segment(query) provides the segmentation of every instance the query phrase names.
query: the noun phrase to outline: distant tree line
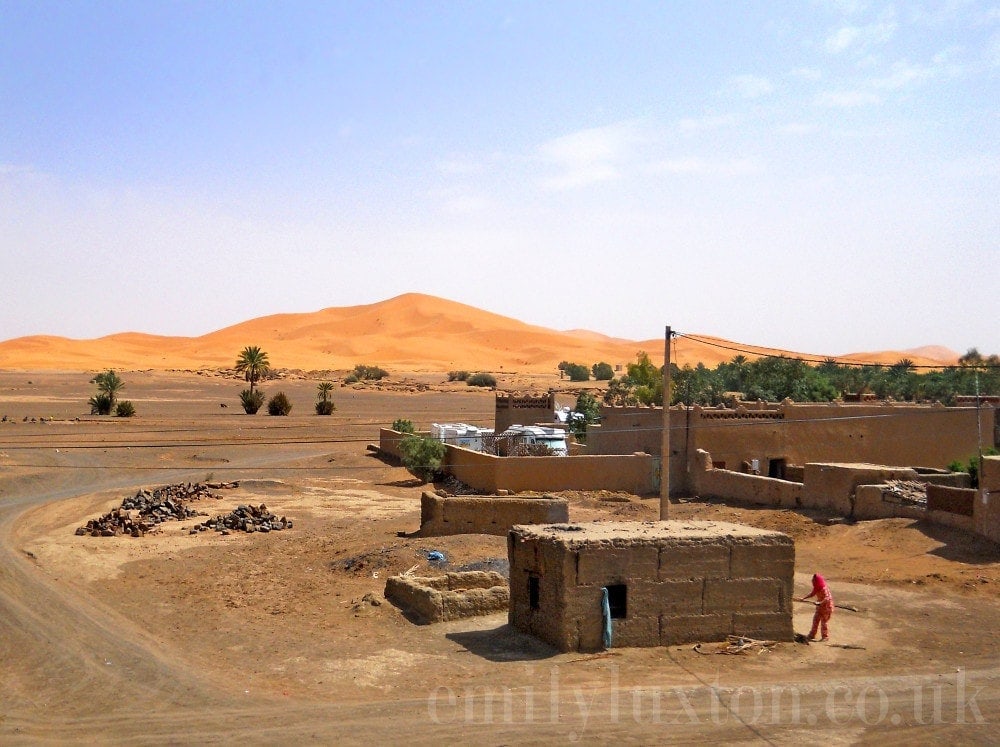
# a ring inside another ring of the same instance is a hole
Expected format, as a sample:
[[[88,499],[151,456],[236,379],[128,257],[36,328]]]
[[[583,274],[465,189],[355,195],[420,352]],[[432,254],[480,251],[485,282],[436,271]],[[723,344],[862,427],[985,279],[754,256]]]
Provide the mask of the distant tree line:
[[[589,367],[585,365],[567,361],[563,361],[558,364],[558,369],[566,375],[570,380],[575,382],[588,381],[592,375],[596,381],[608,381],[612,379],[614,374],[613,370],[610,364],[603,362],[596,363]]]
[[[918,369],[910,359],[903,359],[892,365],[862,365],[842,364],[831,358],[817,364],[783,356],[764,356],[751,361],[741,354],[711,369],[700,363],[693,367],[671,365],[671,404],[717,406],[735,393],[745,400],[779,401],[789,398],[798,402],[827,402],[850,395],[874,395],[875,399],[917,402],[939,402],[952,406],[959,395],[1000,395],[1000,355],[983,356],[974,347],[959,359],[958,365],[932,369]],[[662,368],[654,366],[645,352],[639,352],[636,363],[628,365],[624,376],[611,379],[604,397],[604,403],[618,405],[663,405]]]

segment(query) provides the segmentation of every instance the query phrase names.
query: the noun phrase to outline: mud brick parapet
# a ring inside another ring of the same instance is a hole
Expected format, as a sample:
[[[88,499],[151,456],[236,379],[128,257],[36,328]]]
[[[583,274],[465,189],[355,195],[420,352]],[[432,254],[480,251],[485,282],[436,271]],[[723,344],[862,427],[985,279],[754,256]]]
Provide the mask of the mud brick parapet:
[[[469,496],[443,497],[430,492],[423,492],[421,499],[421,536],[439,536],[461,534],[479,534],[506,535],[512,526],[522,524],[548,524],[568,521],[568,503],[567,499],[552,497],[520,498],[497,496]]]
[[[793,640],[792,618],[794,542],[782,533],[722,522],[665,521],[661,522],[606,522],[513,527],[507,536],[510,565],[510,598],[509,621],[512,627],[540,638],[563,651],[593,651],[603,648],[602,587],[610,589],[613,647],[642,647],[724,640],[729,635],[743,635],[760,639],[788,641]]]
[[[403,575],[387,578],[385,592],[386,599],[402,610],[413,620],[420,623],[433,623],[500,612],[508,608],[509,592],[506,579],[500,573],[492,572],[471,571],[450,573],[435,577],[420,577]]]

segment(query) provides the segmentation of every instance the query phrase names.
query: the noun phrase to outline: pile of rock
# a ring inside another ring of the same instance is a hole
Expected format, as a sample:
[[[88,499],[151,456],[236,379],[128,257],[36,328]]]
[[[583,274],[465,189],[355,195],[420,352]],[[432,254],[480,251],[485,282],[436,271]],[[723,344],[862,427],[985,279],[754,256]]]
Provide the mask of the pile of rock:
[[[884,493],[890,494],[897,498],[900,503],[923,507],[926,508],[927,502],[927,484],[919,481],[893,480],[888,480],[884,489]]]
[[[248,505],[241,505],[228,514],[217,516],[193,527],[189,533],[194,534],[203,531],[212,530],[227,534],[231,531],[256,532],[266,532],[284,530],[292,527],[292,522],[283,516],[279,518],[268,510],[264,503],[258,506]]]
[[[140,489],[133,497],[124,498],[119,507],[98,518],[89,520],[85,526],[77,528],[75,535],[80,536],[105,537],[120,535],[139,537],[153,530],[164,521],[181,520],[207,514],[188,507],[187,502],[208,498],[221,499],[220,495],[214,494],[212,490],[238,487],[238,483],[221,483],[199,484],[188,483],[161,487],[153,490]]]

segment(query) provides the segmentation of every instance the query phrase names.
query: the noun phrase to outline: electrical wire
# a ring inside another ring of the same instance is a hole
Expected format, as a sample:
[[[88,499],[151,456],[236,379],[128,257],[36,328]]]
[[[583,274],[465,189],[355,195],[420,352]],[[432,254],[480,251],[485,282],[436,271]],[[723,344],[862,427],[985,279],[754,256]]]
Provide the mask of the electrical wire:
[[[782,358],[795,361],[820,364],[832,361],[848,367],[868,367],[890,369],[899,364],[887,364],[849,360],[839,356],[803,356],[799,354],[786,354],[763,353],[757,350],[726,345],[692,335],[673,332],[671,336],[683,338],[712,347],[755,356],[759,358]],[[1000,369],[1000,364],[978,363],[966,366],[953,364],[931,365],[922,365],[910,364],[907,369],[951,370]]]

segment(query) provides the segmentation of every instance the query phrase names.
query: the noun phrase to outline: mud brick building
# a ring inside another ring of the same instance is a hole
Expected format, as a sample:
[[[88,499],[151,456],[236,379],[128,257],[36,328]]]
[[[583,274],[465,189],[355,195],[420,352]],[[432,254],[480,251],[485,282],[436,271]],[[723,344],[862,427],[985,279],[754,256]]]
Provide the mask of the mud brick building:
[[[664,521],[656,522],[609,522],[516,526],[507,534],[510,565],[510,598],[509,621],[513,628],[533,635],[563,651],[594,651],[603,648],[604,613],[601,591],[607,587],[613,647],[643,647],[723,640],[732,634],[771,640],[793,640],[792,613],[794,546],[792,539],[781,533],[722,522]]]

